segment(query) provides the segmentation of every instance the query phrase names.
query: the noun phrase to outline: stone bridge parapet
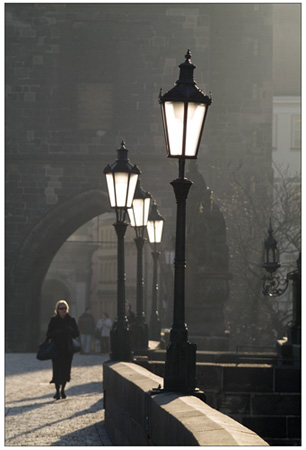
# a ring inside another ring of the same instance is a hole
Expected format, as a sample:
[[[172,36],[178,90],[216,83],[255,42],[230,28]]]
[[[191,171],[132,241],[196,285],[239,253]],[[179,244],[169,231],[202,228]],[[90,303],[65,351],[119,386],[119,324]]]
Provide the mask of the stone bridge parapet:
[[[189,446],[268,446],[268,444],[255,433],[229,417],[212,408],[196,397],[169,392],[155,394],[152,390],[162,385],[162,378],[133,363],[121,362],[108,362],[103,364],[103,372],[105,403],[105,418],[107,430],[112,441],[113,445],[137,445],[174,446],[178,445]]]

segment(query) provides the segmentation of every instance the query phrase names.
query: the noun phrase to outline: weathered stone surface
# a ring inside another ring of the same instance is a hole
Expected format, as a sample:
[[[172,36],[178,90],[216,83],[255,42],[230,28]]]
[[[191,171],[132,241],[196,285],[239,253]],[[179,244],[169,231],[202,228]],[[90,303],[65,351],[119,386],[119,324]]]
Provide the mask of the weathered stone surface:
[[[171,392],[162,392],[154,394],[153,388],[162,383],[162,379],[143,368],[132,363],[108,363],[103,364],[104,376],[104,386],[106,398],[105,413],[106,425],[110,436],[114,445],[137,445],[140,441],[144,445],[152,444],[159,446],[169,445],[173,446],[180,445],[188,446],[193,445],[226,445],[259,445],[269,445],[253,432],[229,417],[212,408],[194,396],[181,395]],[[139,401],[144,404],[145,422],[141,421],[135,424],[135,420],[137,416],[136,409],[142,408]],[[121,401],[119,406],[118,399],[120,392],[130,396],[130,400]],[[116,408],[123,409],[123,416],[113,408],[115,402]],[[121,424],[122,420],[131,422],[131,426]],[[137,439],[130,430],[138,430]],[[136,391],[141,395],[134,401]],[[123,437],[122,432],[124,427],[126,433]]]
[[[299,368],[264,364],[254,364],[204,363],[197,363],[197,386],[206,393],[206,404],[228,415],[241,423],[250,418],[250,427],[271,445],[300,445],[301,423],[301,394],[298,390],[300,386],[300,372]],[[157,374],[163,374],[163,362],[153,361],[148,361],[147,366]],[[284,419],[286,424],[285,433],[279,436],[278,427],[283,427]],[[247,375],[247,380],[252,381],[255,391],[250,390],[245,378]],[[270,429],[266,427],[266,419],[271,419],[273,425]],[[232,369],[230,381],[223,374]],[[241,380],[241,388],[237,383]],[[263,376],[259,375],[262,370]],[[273,381],[271,387],[271,376]],[[259,381],[254,381],[257,377]],[[280,391],[281,386],[284,391]],[[262,436],[262,432],[267,433]],[[278,426],[276,424],[279,418]],[[278,379],[277,383],[273,382]],[[253,375],[249,374],[253,371]]]

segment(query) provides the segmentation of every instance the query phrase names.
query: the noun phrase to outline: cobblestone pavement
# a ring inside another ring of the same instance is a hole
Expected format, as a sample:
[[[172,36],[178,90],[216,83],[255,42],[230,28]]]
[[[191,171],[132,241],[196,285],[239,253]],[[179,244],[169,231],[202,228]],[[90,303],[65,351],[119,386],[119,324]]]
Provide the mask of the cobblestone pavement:
[[[17,354],[9,353],[5,358],[5,446],[112,446],[106,431],[104,421],[102,373],[102,363],[107,359],[98,354],[88,355],[75,354],[73,359],[71,376],[71,380],[66,386],[67,399],[56,400],[52,399],[55,392],[54,384],[50,384],[52,372],[52,361],[38,361],[34,353]]]

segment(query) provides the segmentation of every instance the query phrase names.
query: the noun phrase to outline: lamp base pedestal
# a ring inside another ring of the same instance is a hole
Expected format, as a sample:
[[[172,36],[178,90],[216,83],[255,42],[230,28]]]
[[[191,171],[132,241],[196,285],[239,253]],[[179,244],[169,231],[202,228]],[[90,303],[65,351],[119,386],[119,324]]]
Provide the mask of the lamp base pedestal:
[[[131,325],[131,342],[132,348],[134,352],[138,350],[147,350],[148,348],[148,326],[145,320],[145,318],[143,314],[140,318],[136,316],[136,320],[134,324]]]
[[[188,393],[193,392],[196,388],[196,352],[197,346],[187,341],[187,331],[180,333],[175,332],[171,329],[170,338],[170,343],[167,349],[165,366],[164,389],[168,391],[176,391],[184,393]],[[181,340],[177,338],[181,336]],[[172,338],[174,334],[175,339]]]
[[[113,327],[110,332],[110,360],[115,361],[120,361],[131,362],[132,358],[130,339],[130,332],[127,321],[118,321],[117,318],[114,323]]]
[[[287,337],[282,338],[284,339],[277,340],[276,345],[278,356],[278,360],[279,364],[286,365],[293,365],[300,366],[301,364],[301,345],[295,344],[293,344],[289,342]]]
[[[206,398],[206,393],[202,390],[198,388],[196,388],[192,391],[188,391],[187,394],[198,398],[204,402],[206,403],[207,397]],[[158,394],[162,394],[169,393],[170,391],[165,389],[160,386],[158,388],[154,388],[149,392],[151,396]]]
[[[152,312],[150,320],[149,329],[149,333],[150,339],[160,341],[161,333],[161,325],[159,317],[158,311],[154,311],[156,312]]]

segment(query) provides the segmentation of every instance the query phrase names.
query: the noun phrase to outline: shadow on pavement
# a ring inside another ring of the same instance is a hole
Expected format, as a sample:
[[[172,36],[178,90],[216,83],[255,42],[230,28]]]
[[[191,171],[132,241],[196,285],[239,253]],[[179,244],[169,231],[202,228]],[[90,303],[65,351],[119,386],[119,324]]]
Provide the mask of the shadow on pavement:
[[[9,415],[12,416],[27,412],[28,411],[33,411],[46,405],[54,403],[54,399],[41,403],[32,403],[27,405],[8,407],[6,407],[6,410],[5,415]],[[29,400],[33,400],[33,398],[29,398],[31,399],[24,399],[17,402],[10,402],[13,403],[17,403],[22,401],[23,402]]]
[[[65,390],[68,398],[69,395],[70,396],[84,395],[85,394],[99,393],[103,394],[103,384],[102,380],[97,382],[92,382],[84,384],[75,385],[69,386],[69,384],[68,383]]]
[[[39,426],[13,436],[5,443],[6,446],[9,445],[9,441],[31,433],[34,433],[47,427],[58,424],[66,422],[69,424],[69,421],[74,419],[74,418],[89,414],[91,414],[103,409],[103,400],[102,398],[88,408],[78,412],[74,413],[70,416],[65,418],[60,418],[57,420],[45,423]],[[43,404],[33,404],[29,406],[28,410],[43,406]],[[25,407],[21,407],[19,412],[16,411],[16,415],[24,411]],[[10,409],[7,413],[11,414]],[[59,400],[65,402],[68,400]],[[65,445],[64,443],[60,445]],[[46,402],[49,403],[51,402]]]
[[[70,433],[64,435],[57,441],[49,446],[94,446],[101,445],[107,446],[112,445],[110,440],[105,429],[104,420],[100,422]],[[101,442],[96,442],[99,440]]]

